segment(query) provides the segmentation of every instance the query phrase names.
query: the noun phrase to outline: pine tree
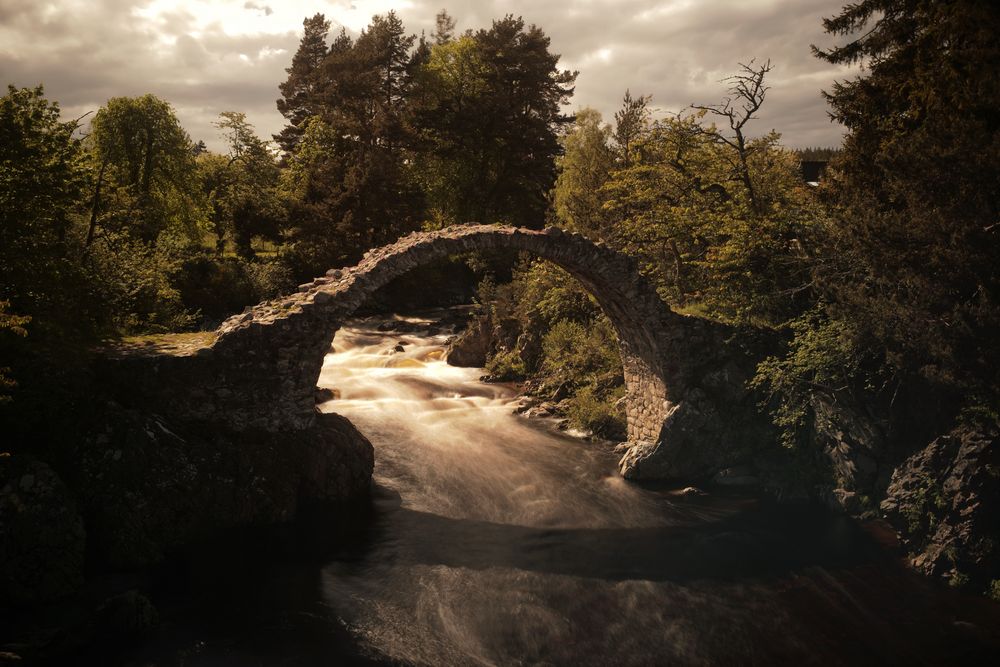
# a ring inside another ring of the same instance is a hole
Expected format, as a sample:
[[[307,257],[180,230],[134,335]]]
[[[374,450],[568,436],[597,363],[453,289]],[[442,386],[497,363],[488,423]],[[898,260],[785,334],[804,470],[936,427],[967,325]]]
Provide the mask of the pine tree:
[[[573,120],[561,111],[572,94],[576,73],[557,69],[559,56],[549,52],[550,40],[538,26],[526,26],[523,19],[509,16],[493,22],[492,26],[433,47],[429,62],[422,68],[415,120],[425,144],[419,157],[421,175],[442,223],[471,221],[498,222],[537,227],[543,225],[549,192],[555,180],[555,159],[562,151],[558,140],[559,130]]]
[[[1000,42],[1000,5],[983,0],[865,0],[846,6],[840,15],[823,22],[828,33],[851,37],[846,44],[815,54],[833,64],[864,63],[866,67],[857,78],[836,84],[827,96],[835,118],[849,129],[842,152],[834,161],[825,187],[828,200],[839,210],[835,223],[830,226],[819,274],[837,318],[851,322],[887,354],[887,366],[898,374],[920,374],[995,402],[1000,390],[1000,223],[1000,76]]]
[[[432,37],[436,45],[443,45],[453,40],[456,26],[455,20],[450,16],[446,10],[442,9],[435,17],[435,30]]]
[[[614,115],[615,122],[613,137],[618,148],[619,160],[623,167],[628,168],[631,163],[631,153],[637,141],[646,129],[650,113],[647,107],[650,97],[644,96],[633,98],[629,90],[626,90],[621,107]]]
[[[324,59],[328,53],[326,42],[330,24],[323,14],[318,13],[303,21],[304,33],[290,67],[286,69],[289,78],[278,86],[282,96],[277,101],[277,109],[290,122],[274,139],[286,153],[293,151],[302,133],[302,127],[305,120],[316,113],[316,94],[319,83],[317,74]]]

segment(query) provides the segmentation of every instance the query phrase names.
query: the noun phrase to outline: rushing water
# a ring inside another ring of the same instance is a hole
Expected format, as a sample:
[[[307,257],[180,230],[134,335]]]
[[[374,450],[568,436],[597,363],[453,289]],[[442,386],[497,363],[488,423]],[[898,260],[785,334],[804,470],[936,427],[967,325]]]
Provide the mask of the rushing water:
[[[612,446],[561,433],[550,423],[513,415],[513,389],[479,382],[480,370],[452,368],[442,361],[446,335],[426,331],[404,334],[378,331],[380,319],[358,320],[337,334],[319,383],[340,393],[320,408],[348,416],[374,443],[376,455],[374,502],[366,528],[328,562],[267,570],[245,586],[229,606],[216,600],[177,627],[165,664],[340,664],[363,661],[427,665],[878,664],[959,664],[997,657],[1000,616],[992,603],[952,593],[907,572],[858,525],[815,508],[775,508],[752,498],[684,495],[668,490],[631,485],[617,476]]]

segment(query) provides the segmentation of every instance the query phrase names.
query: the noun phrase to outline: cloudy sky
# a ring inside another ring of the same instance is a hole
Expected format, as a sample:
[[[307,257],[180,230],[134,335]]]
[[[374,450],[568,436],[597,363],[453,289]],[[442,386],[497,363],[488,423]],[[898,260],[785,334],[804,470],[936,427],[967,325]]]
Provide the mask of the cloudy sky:
[[[677,111],[689,104],[717,102],[726,87],[719,81],[751,58],[773,61],[769,96],[754,129],[761,132],[776,128],[790,147],[839,144],[841,129],[829,121],[820,91],[851,72],[822,63],[810,55],[809,44],[830,45],[822,30],[820,18],[838,13],[843,0],[463,0],[327,0],[0,0],[0,79],[18,86],[45,85],[47,96],[61,103],[65,117],[76,117],[100,107],[109,97],[153,93],[173,103],[182,123],[195,140],[202,139],[214,149],[222,146],[212,122],[222,110],[244,111],[264,137],[278,131],[284,122],[273,104],[301,35],[303,17],[319,12],[356,35],[375,14],[395,9],[411,33],[431,32],[436,12],[445,6],[462,29],[488,26],[492,19],[510,13],[541,26],[552,39],[552,51],[562,55],[560,66],[580,71],[571,109],[591,105],[610,118],[627,87],[635,94],[652,94],[654,108]]]

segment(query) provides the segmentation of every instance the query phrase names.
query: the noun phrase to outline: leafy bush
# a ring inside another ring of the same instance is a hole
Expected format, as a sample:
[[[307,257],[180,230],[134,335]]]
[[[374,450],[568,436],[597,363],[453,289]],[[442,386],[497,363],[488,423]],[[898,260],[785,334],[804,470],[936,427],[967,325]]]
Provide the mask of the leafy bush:
[[[93,287],[106,313],[110,327],[118,333],[159,332],[178,331],[190,328],[198,317],[186,309],[178,291],[171,280],[181,268],[180,250],[167,243],[151,244],[123,233],[107,231],[91,246],[88,258],[88,267],[93,276]]]
[[[1000,603],[1000,579],[996,579],[991,581],[987,589],[987,596],[996,601]]]
[[[568,418],[573,426],[587,430],[601,437],[609,439],[625,440],[625,416],[619,405],[619,401],[625,394],[624,387],[617,387],[603,396],[599,395],[592,386],[585,386],[578,390],[569,400]]]
[[[9,302],[0,300],[0,335],[6,330],[14,335],[22,338],[26,336],[27,332],[24,327],[32,318],[7,312]],[[12,398],[7,392],[15,388],[17,384],[15,380],[8,375],[11,371],[10,367],[0,366],[0,403],[9,402]]]
[[[253,289],[256,301],[260,301],[273,298],[291,292],[296,286],[293,273],[287,262],[279,258],[274,260],[251,262],[245,265],[246,275]]]
[[[782,440],[788,446],[794,445],[810,414],[813,397],[818,392],[834,393],[847,390],[866,380],[865,362],[869,360],[864,346],[860,345],[856,334],[846,322],[827,318],[820,306],[792,321],[791,327],[795,334],[787,354],[783,358],[769,357],[759,364],[751,386],[767,390],[770,394],[774,423],[782,429]]]
[[[517,351],[505,351],[497,354],[489,359],[485,369],[494,381],[510,381],[521,380],[525,378],[526,372],[525,364]]]
[[[560,320],[545,334],[542,344],[542,357],[541,370],[545,375],[566,380],[576,387],[609,388],[620,383],[622,368],[613,329],[607,319],[602,316],[589,327],[569,320]]]

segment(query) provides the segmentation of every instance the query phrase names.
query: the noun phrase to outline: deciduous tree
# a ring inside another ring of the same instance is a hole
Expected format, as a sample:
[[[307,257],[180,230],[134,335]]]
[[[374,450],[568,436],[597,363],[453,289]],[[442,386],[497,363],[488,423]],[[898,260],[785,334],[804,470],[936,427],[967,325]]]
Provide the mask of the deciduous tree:
[[[89,139],[96,161],[101,166],[94,190],[95,214],[92,218],[92,226],[99,222],[116,230],[123,230],[147,242],[155,244],[159,235],[167,229],[186,234],[193,239],[199,235],[200,209],[196,198],[195,166],[191,140],[180,124],[170,104],[150,94],[135,98],[121,97],[111,99],[97,113],[92,122]]]

